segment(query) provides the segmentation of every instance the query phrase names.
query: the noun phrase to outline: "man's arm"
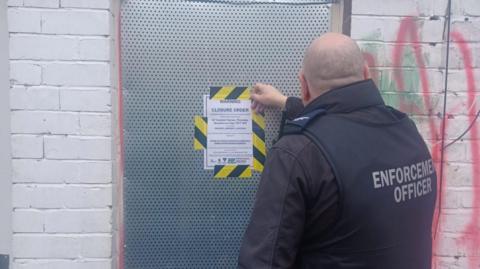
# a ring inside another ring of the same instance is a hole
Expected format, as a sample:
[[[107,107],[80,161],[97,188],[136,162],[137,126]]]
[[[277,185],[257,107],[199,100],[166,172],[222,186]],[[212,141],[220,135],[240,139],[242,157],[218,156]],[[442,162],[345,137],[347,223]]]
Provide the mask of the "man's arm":
[[[272,86],[267,84],[258,83],[253,86],[251,94],[252,104],[252,109],[253,109],[260,113],[264,112],[265,108],[270,107],[277,108],[285,111],[285,115],[284,113],[285,118],[290,120],[295,118],[301,113],[304,108],[303,102],[300,98],[296,97],[287,97],[282,94],[279,90]]]
[[[306,178],[302,168],[293,154],[286,150],[274,147],[270,152],[259,186],[254,207],[249,225],[245,233],[239,257],[239,269],[268,269],[279,268],[286,269],[294,267],[297,252],[302,238],[305,218],[305,202]]]

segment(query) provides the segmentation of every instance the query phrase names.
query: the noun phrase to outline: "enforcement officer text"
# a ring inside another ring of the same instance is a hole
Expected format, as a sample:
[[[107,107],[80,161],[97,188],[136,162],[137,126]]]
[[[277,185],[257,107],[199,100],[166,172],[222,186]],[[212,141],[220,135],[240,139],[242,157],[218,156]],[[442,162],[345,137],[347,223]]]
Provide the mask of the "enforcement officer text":
[[[372,173],[373,185],[375,189],[378,189],[391,186],[394,187],[393,195],[396,202],[398,203],[420,197],[432,192],[432,181],[430,175],[435,173],[432,160],[430,159],[424,161],[396,168],[387,169],[379,171],[375,171]]]

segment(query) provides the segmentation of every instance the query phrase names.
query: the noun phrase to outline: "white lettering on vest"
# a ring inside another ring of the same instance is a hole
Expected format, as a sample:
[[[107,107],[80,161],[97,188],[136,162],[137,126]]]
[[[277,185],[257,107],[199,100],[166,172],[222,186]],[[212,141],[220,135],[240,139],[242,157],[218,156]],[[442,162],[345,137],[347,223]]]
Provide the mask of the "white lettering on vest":
[[[434,174],[435,172],[432,159],[428,159],[417,163],[410,164],[400,167],[381,170],[372,172],[373,185],[374,189],[380,189],[388,187],[393,187],[393,192],[394,200],[398,203],[403,202],[427,195],[432,192],[432,180],[430,176]]]

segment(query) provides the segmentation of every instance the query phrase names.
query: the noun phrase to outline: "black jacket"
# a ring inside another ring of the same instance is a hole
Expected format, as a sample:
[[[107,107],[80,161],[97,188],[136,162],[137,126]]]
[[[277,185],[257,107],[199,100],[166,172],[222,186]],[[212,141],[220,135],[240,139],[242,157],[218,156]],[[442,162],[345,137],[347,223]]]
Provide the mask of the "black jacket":
[[[324,154],[311,139],[302,134],[284,136],[271,148],[259,186],[254,207],[249,225],[245,233],[239,257],[239,268],[259,269],[268,268],[306,268],[300,264],[308,254],[308,259],[315,259],[315,254],[310,251],[328,239],[328,234],[335,226],[340,213],[339,188],[334,174]],[[358,110],[353,109],[356,104],[354,100],[345,101],[345,90],[360,90],[364,87],[375,87],[372,81],[367,80],[329,91],[312,102],[305,108],[306,112],[317,106],[325,108],[331,113],[348,113],[351,117],[377,123],[399,120],[398,116],[385,106]],[[304,112],[301,100],[294,98],[289,98],[287,102],[286,111],[287,118],[293,118]]]

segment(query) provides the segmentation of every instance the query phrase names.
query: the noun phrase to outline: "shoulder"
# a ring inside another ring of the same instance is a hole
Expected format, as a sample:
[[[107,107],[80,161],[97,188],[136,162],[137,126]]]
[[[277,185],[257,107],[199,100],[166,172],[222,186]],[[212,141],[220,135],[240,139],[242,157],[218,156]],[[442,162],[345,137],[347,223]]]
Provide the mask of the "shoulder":
[[[294,134],[288,135],[283,136],[273,145],[272,150],[286,153],[296,158],[306,149],[311,147],[315,147],[314,143],[310,139],[304,135],[300,134]]]
[[[311,139],[306,136],[302,134],[291,134],[283,136],[275,143],[271,149],[271,151],[273,154],[286,156],[287,155],[301,166],[306,170],[310,170],[313,163],[323,166],[328,165],[323,153],[320,149]]]

